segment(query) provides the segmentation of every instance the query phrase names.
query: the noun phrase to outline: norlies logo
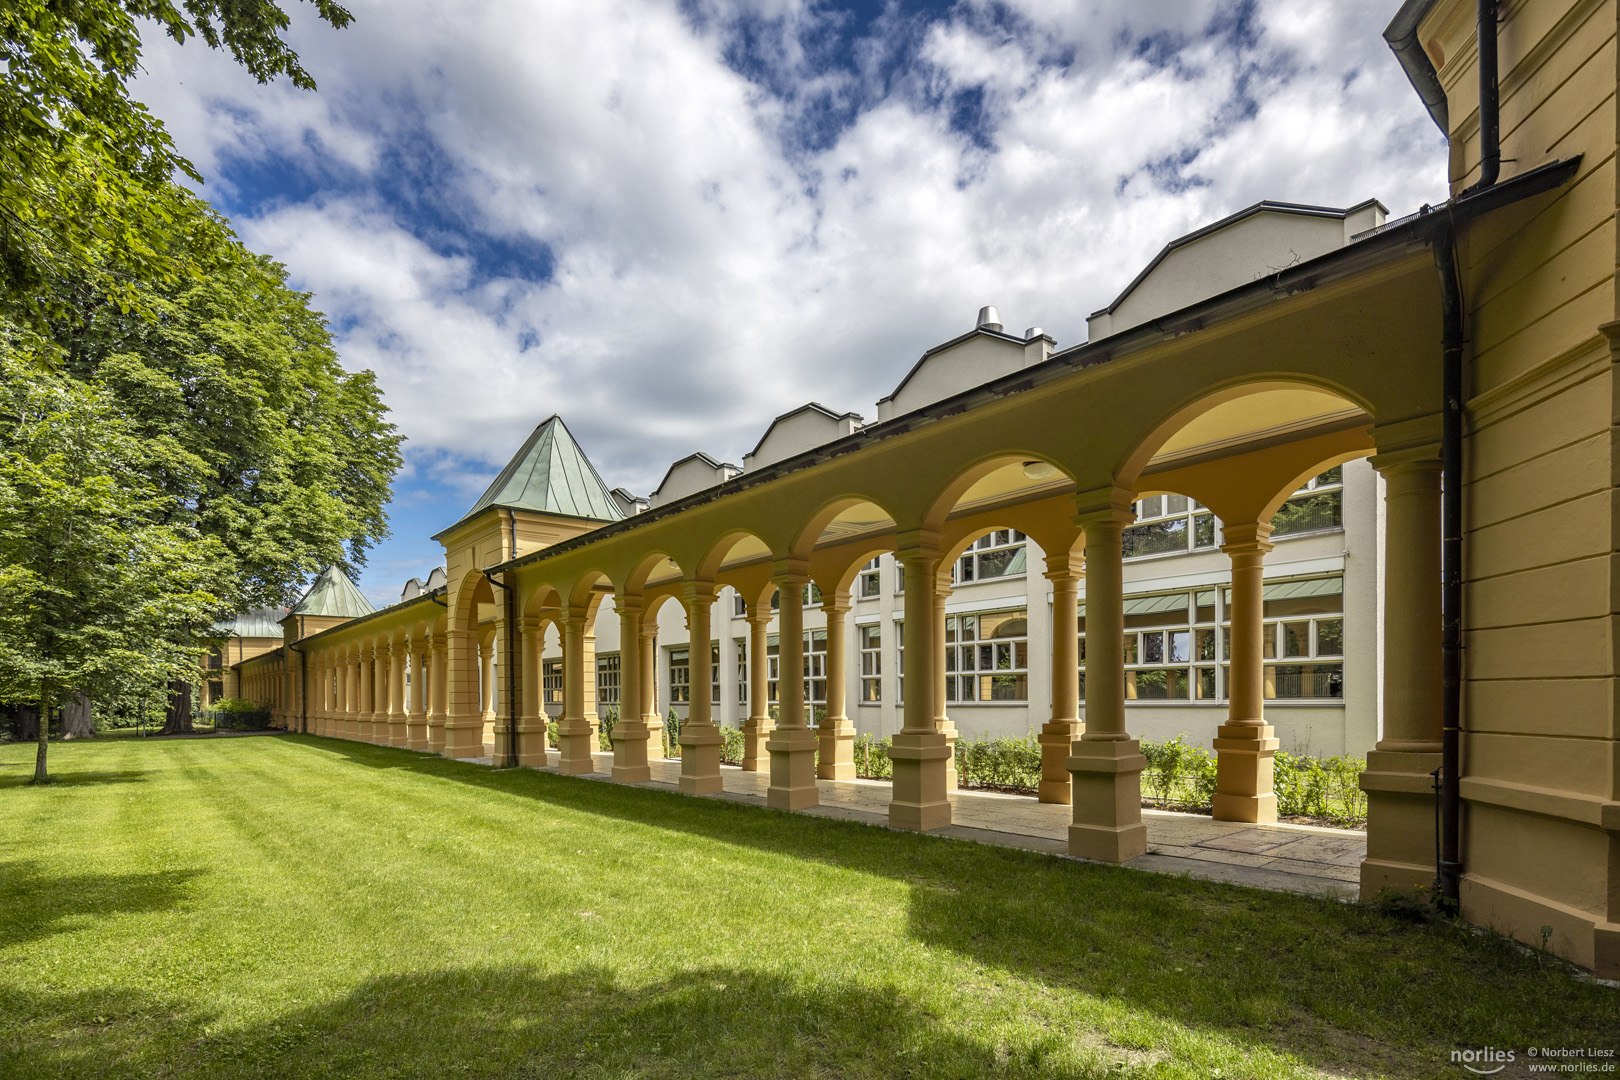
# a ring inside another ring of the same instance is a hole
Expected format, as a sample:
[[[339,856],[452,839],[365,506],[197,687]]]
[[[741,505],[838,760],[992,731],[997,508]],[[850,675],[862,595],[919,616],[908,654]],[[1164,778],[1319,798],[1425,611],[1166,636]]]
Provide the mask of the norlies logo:
[[[1481,1075],[1491,1075],[1500,1072],[1515,1061],[1517,1055],[1511,1050],[1503,1050],[1492,1047],[1451,1050],[1451,1059],[1453,1063],[1461,1065],[1471,1072]]]

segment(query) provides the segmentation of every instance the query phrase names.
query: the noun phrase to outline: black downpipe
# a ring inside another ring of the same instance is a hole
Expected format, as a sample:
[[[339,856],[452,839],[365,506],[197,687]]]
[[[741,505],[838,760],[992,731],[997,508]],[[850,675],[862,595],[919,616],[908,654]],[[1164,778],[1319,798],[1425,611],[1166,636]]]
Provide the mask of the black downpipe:
[[[1498,181],[1501,160],[1497,30],[1498,21],[1496,0],[1477,0],[1477,63],[1479,78],[1480,178],[1462,194],[1466,195],[1491,187]]]

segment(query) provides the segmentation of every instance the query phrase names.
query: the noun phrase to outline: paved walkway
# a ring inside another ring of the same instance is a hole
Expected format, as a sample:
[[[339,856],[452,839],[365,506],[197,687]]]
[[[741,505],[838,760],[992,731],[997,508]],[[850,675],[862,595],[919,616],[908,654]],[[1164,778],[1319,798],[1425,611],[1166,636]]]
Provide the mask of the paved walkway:
[[[1205,816],[1144,809],[1149,853],[1124,865],[1148,871],[1178,874],[1274,890],[1347,898],[1356,897],[1360,862],[1366,854],[1366,835],[1355,831],[1284,824],[1258,826],[1215,821]],[[993,844],[1037,850],[1067,857],[1067,829],[1071,815],[1070,806],[1038,803],[1033,797],[982,792],[952,792],[953,824],[935,834]],[[801,812],[886,826],[890,783],[870,780],[819,781],[821,805]],[[724,792],[709,797],[764,806],[769,774],[722,765]],[[653,780],[639,786],[678,791],[679,760],[656,760],[651,763]],[[612,754],[596,754],[597,771],[584,777],[608,781]]]

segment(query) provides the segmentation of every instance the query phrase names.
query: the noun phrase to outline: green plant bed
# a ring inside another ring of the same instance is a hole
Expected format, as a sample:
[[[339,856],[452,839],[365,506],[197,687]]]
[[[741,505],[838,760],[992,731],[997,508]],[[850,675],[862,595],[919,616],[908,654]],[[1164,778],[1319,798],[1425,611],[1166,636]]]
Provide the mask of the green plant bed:
[[[523,1077],[796,1078],[1249,1078],[1455,1076],[1452,1048],[1613,1045],[1620,1023],[1620,993],[1571,978],[1562,966],[1482,932],[1352,904],[1251,890],[527,770],[502,771],[397,749],[293,735],[274,739],[180,740],[107,739],[52,747],[58,783],[38,789],[24,783],[31,747],[0,745],[0,1072],[6,1080]]]

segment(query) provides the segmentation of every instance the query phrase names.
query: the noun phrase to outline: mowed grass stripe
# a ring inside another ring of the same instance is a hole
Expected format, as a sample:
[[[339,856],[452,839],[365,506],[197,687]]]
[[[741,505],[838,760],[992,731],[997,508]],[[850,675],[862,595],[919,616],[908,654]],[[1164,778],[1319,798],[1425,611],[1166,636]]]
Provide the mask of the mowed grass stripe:
[[[1447,1047],[1602,1037],[1620,1028],[1614,995],[1488,937],[1445,926],[1413,926],[1364,908],[1175,879],[653,791],[524,771],[501,772],[401,751],[313,738],[277,737],[166,742],[108,739],[51,748],[63,785],[42,791],[18,784],[22,768],[0,766],[0,852],[27,871],[0,883],[1,910],[35,911],[43,893],[67,913],[0,927],[0,1076],[769,1076],[1187,1076],[1452,1075]],[[0,746],[0,762],[22,761],[29,748]]]

